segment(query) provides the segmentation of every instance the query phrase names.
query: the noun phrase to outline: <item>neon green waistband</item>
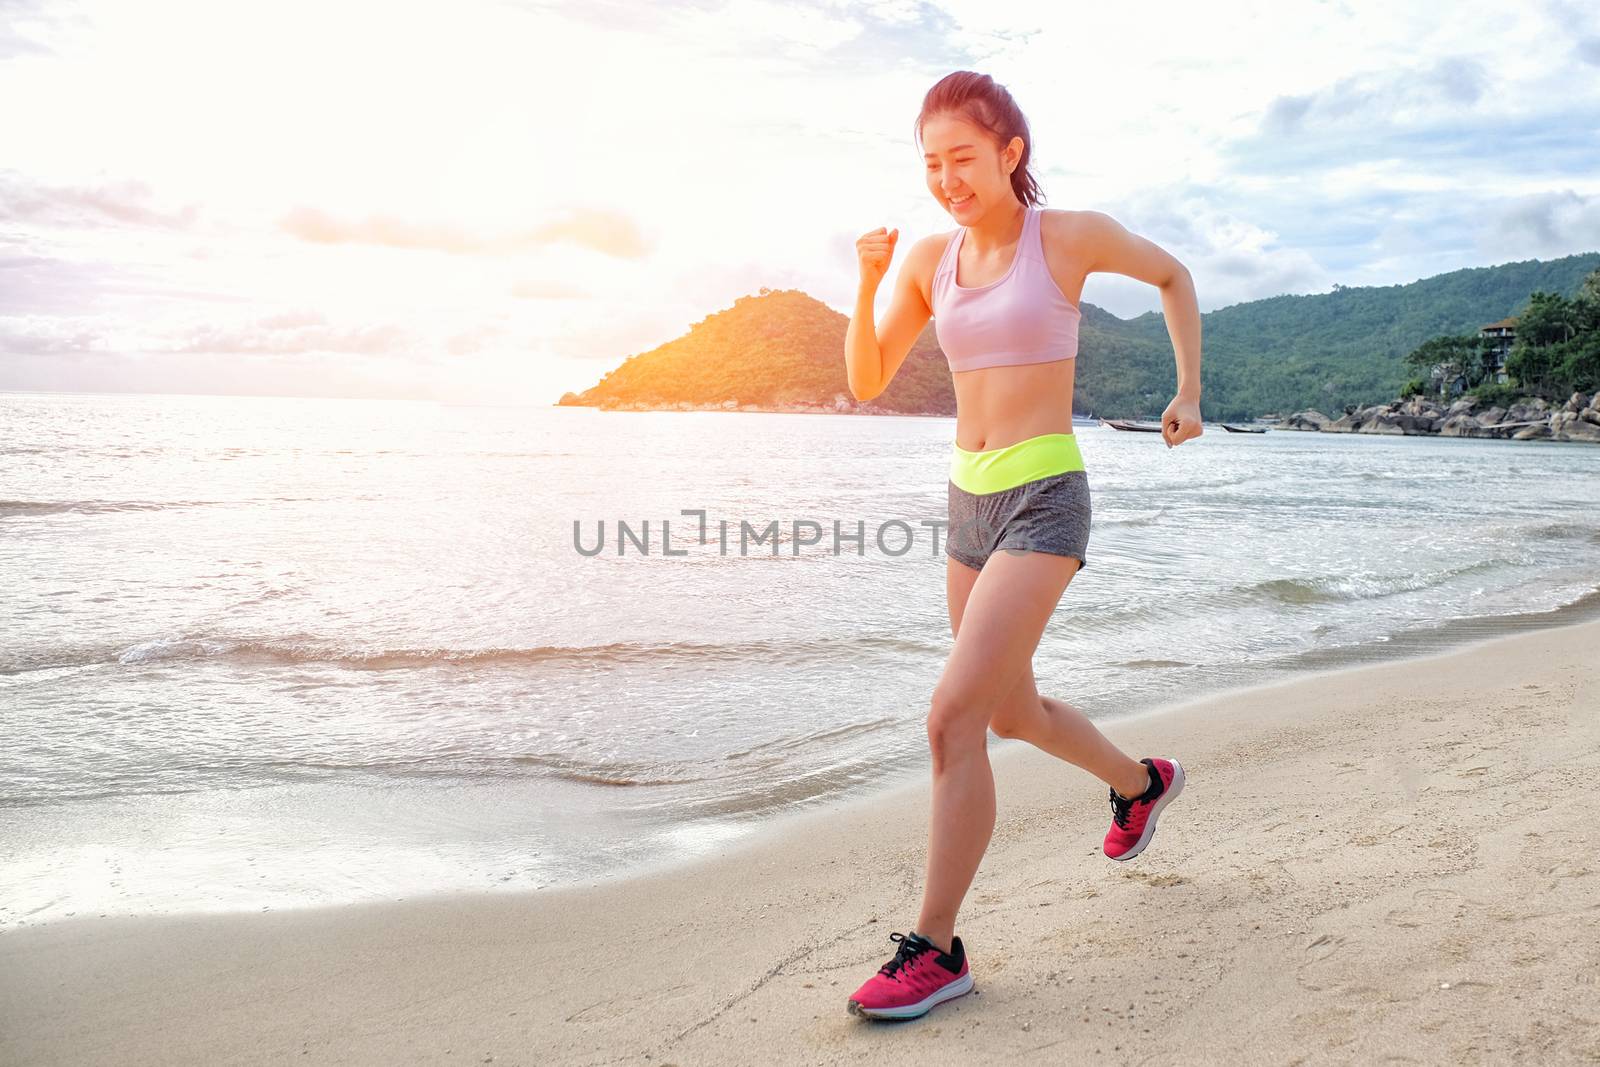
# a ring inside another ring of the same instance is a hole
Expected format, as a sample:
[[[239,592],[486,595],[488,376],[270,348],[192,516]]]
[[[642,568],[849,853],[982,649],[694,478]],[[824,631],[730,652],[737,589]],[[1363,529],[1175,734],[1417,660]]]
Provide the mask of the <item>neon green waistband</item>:
[[[950,479],[957,487],[969,493],[982,494],[997,492],[1034,480],[1069,471],[1085,469],[1074,433],[1051,433],[1035,436],[1002,448],[977,451],[970,451],[953,444]]]

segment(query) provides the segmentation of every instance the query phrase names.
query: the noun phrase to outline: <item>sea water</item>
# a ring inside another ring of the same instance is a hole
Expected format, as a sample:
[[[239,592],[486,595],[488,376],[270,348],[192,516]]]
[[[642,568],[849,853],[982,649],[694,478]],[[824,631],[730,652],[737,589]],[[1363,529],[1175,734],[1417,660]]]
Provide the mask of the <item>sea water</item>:
[[[0,928],[81,915],[283,908],[456,892],[572,885],[702,854],[783,814],[927,777],[927,704],[951,648],[942,535],[952,418],[458,406],[426,402],[187,396],[7,393],[0,407]],[[1095,508],[1085,568],[1071,580],[1033,659],[1038,688],[1103,721],[1214,691],[1600,614],[1600,448],[1575,444],[1207,429],[1175,450],[1158,435],[1077,424]]]

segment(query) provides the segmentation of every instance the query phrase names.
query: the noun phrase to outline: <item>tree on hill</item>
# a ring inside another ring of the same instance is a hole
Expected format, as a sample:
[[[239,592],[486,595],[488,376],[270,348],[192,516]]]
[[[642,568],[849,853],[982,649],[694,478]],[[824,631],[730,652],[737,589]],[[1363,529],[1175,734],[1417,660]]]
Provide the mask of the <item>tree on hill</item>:
[[[1530,296],[1527,308],[1518,315],[1516,340],[1507,358],[1507,372],[1526,393],[1560,401],[1575,392],[1593,393],[1600,385],[1600,269],[1588,275],[1572,300],[1557,293],[1538,291]]]
[[[1424,382],[1435,382],[1441,395],[1448,394],[1453,383],[1460,379],[1465,389],[1482,383],[1488,372],[1488,362],[1485,358],[1490,348],[1484,339],[1475,334],[1463,333],[1442,335],[1429,339],[1406,355],[1405,364],[1422,372]]]

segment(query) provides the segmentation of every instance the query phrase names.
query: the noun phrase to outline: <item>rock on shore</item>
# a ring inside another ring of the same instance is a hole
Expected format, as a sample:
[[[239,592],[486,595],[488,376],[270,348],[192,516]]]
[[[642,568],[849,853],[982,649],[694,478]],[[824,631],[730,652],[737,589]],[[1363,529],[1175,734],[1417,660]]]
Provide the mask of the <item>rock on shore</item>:
[[[1314,409],[1297,412],[1285,418],[1279,428],[1325,432],[1552,440],[1600,443],[1600,392],[1592,396],[1579,392],[1572,395],[1565,404],[1557,408],[1541,398],[1520,398],[1508,408],[1497,406],[1483,407],[1477,397],[1465,396],[1447,405],[1419,396],[1364,407],[1332,419]]]

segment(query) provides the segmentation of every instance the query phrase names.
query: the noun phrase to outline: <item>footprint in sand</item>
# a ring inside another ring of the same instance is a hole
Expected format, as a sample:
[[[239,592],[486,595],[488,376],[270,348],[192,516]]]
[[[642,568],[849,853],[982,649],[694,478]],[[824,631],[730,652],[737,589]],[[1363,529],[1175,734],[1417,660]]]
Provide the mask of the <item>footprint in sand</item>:
[[[1175,873],[1155,874],[1138,870],[1132,870],[1123,872],[1125,878],[1139,880],[1150,886],[1157,887],[1167,887],[1185,884],[1187,880],[1184,876]]]
[[[1450,906],[1463,900],[1462,894],[1453,890],[1434,887],[1424,887],[1414,891],[1412,895],[1412,906],[1392,909],[1385,915],[1385,921],[1391,925],[1402,928],[1413,928],[1443,921],[1449,917]]]
[[[1321,983],[1316,968],[1341,952],[1348,941],[1344,936],[1324,933],[1308,944],[1305,950],[1309,958],[1296,967],[1296,978],[1300,985],[1310,990],[1321,990],[1331,987]],[[1336,973],[1334,980],[1335,984],[1339,980]]]
[[[1307,951],[1310,956],[1309,962],[1319,962],[1333,955],[1345,944],[1345,937],[1324,933],[1310,943],[1307,947]]]

